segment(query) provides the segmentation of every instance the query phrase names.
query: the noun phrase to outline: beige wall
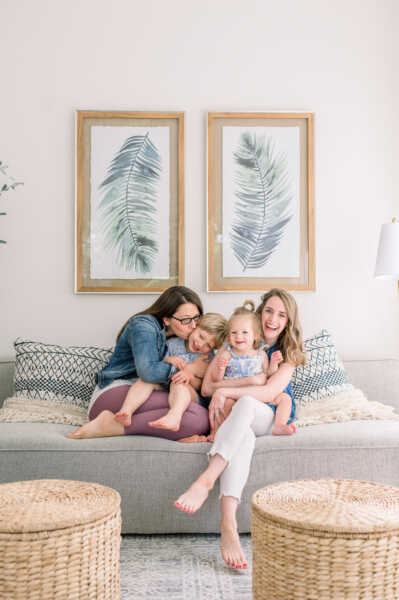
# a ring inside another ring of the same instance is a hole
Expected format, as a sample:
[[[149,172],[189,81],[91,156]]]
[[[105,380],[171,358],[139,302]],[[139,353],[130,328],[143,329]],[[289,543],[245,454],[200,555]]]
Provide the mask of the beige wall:
[[[207,310],[229,312],[248,295],[258,301],[260,294],[206,293],[206,112],[229,110],[302,110],[315,112],[316,292],[296,292],[306,336],[324,327],[330,330],[343,357],[399,356],[399,295],[394,282],[372,279],[380,225],[399,213],[397,168],[398,156],[398,41],[393,36],[399,25],[397,0],[279,0],[112,0],[6,0],[1,3],[0,67],[0,159],[10,164],[10,172],[26,181],[24,186],[1,203],[9,215],[0,218],[0,237],[9,240],[7,246],[0,246],[0,357],[12,357],[12,341],[19,336],[56,343],[110,345],[122,321],[155,299],[146,295],[74,295],[74,111],[78,108],[113,110],[186,110],[186,283],[200,292]]]

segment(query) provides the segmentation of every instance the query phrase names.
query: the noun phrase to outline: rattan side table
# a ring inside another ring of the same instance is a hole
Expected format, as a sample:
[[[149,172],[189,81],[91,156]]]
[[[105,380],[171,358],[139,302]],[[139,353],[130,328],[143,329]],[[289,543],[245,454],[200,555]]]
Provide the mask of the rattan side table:
[[[397,600],[399,596],[399,488],[370,482],[333,479],[321,479],[285,482],[271,485],[257,491],[252,498],[252,519],[251,523],[253,558],[253,599],[259,600]]]
[[[120,496],[115,490],[95,483],[51,479],[0,484],[0,600],[120,600],[120,586],[119,571],[121,522],[120,509]]]

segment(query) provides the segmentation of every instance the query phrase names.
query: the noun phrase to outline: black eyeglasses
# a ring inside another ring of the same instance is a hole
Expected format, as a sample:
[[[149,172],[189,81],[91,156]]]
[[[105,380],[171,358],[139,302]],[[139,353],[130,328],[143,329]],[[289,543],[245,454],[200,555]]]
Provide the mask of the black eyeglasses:
[[[174,319],[179,321],[182,325],[187,325],[191,324],[192,321],[196,322],[200,319],[201,315],[199,314],[193,317],[181,318],[180,318],[173,316],[170,318],[174,318]]]

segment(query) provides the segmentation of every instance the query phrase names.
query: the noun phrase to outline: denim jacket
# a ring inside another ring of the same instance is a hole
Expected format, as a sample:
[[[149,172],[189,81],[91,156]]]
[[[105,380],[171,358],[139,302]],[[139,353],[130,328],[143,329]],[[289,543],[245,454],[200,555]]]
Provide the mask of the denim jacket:
[[[162,362],[166,352],[166,333],[154,316],[145,314],[133,317],[125,328],[117,343],[108,365],[97,374],[98,387],[103,388],[114,380],[119,379],[128,379],[138,377],[147,382],[158,383],[168,382],[171,374],[172,365]]]

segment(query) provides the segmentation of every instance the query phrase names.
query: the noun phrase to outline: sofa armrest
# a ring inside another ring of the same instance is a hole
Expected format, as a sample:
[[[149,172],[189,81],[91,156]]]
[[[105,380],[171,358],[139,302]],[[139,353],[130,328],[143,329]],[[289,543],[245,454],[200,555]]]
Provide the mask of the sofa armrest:
[[[399,359],[385,359],[381,360],[352,360],[344,361],[345,368],[350,382],[356,387],[363,391],[370,401],[376,401],[395,406],[399,412]]]
[[[4,400],[9,397],[13,395],[14,368],[15,364],[14,361],[7,361],[3,362],[0,362],[0,408],[2,405]]]

